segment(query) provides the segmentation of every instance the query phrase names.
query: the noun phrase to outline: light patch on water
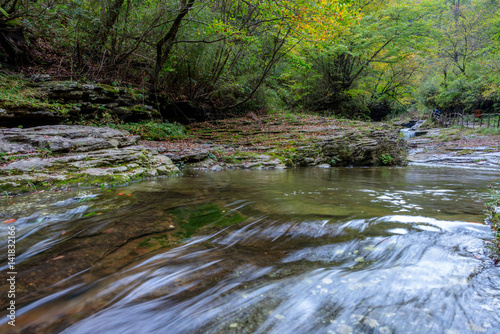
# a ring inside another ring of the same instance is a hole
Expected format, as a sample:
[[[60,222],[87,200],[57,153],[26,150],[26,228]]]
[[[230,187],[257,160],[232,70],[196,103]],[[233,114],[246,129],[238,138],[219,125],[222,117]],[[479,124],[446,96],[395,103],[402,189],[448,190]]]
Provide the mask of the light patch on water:
[[[391,229],[387,230],[387,232],[395,234],[404,235],[402,234],[407,234],[408,232],[408,230],[407,229],[399,228],[393,228],[395,229]]]

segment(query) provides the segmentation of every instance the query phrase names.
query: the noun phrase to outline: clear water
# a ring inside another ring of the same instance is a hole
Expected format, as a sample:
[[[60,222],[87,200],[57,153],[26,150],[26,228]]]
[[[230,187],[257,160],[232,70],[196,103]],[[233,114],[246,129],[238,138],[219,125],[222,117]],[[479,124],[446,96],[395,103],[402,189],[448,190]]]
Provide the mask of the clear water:
[[[37,194],[1,201],[1,220],[16,218],[18,286],[16,328],[7,325],[5,292],[2,297],[0,332],[25,333],[401,333],[500,333],[500,271],[485,254],[485,243],[492,238],[490,228],[484,224],[484,203],[488,195],[488,184],[496,181],[499,173],[461,169],[408,167],[404,168],[364,168],[304,169],[277,171],[226,171],[214,173],[193,173],[184,177],[137,183],[119,189]],[[1,230],[2,254],[6,254],[6,229],[4,225]],[[7,271],[3,260],[2,275]]]

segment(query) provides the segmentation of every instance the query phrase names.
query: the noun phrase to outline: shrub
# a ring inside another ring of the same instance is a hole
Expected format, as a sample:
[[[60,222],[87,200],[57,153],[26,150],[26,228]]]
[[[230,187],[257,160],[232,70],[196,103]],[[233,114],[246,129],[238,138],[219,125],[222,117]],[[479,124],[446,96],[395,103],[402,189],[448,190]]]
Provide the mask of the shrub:
[[[395,161],[395,160],[390,154],[386,153],[385,153],[383,154],[382,154],[379,160],[382,165],[392,165]]]

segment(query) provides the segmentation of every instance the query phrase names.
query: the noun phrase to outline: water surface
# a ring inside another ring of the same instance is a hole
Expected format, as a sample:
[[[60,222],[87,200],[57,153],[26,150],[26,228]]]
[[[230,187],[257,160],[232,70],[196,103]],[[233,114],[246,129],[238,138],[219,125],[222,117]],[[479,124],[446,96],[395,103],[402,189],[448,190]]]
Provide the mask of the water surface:
[[[484,245],[491,237],[490,228],[484,224],[484,202],[488,195],[488,185],[498,179],[498,173],[457,169],[409,167],[405,168],[314,168],[278,171],[258,170],[227,171],[212,173],[192,172],[183,177],[136,183],[119,189],[95,189],[64,193],[44,193],[3,200],[1,219],[16,218],[18,282],[18,308],[15,330],[7,325],[4,314],[0,330],[27,333],[422,333],[498,333],[500,328],[500,272],[485,255]],[[2,229],[2,253],[6,253],[6,229]],[[3,261],[2,274],[7,271]]]

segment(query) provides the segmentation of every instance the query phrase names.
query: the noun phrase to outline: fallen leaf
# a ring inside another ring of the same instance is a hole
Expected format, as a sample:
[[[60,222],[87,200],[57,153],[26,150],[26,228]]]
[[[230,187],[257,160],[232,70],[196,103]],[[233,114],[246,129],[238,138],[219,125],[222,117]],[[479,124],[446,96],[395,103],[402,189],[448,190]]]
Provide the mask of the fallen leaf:
[[[9,219],[4,222],[6,224],[15,222],[17,219]]]

